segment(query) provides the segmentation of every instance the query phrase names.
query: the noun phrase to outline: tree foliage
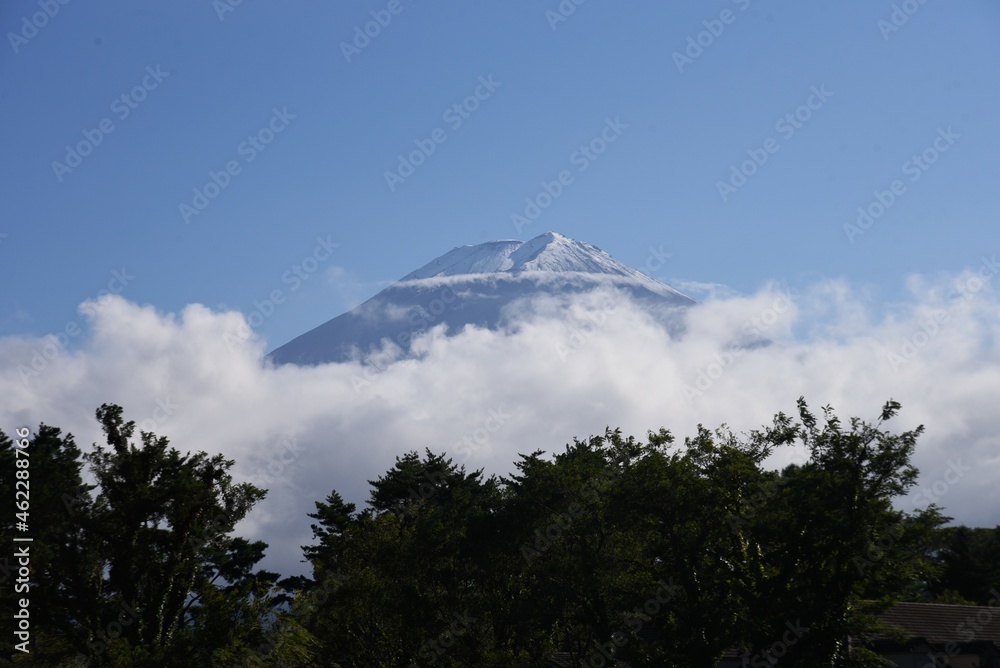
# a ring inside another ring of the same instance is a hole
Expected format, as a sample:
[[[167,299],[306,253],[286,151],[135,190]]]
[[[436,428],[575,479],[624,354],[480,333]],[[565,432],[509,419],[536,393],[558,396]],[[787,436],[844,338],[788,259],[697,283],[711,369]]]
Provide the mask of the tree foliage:
[[[232,535],[235,526],[266,493],[252,485],[234,483],[229,471],[234,461],[202,452],[182,454],[163,437],[144,431],[134,440],[135,424],[124,419],[121,406],[104,404],[95,412],[107,440],[83,456],[70,435],[63,438],[58,430],[42,424],[28,445],[33,486],[31,500],[32,554],[30,599],[35,628],[31,653],[20,658],[41,665],[134,666],[261,665],[272,658],[278,628],[274,587],[278,575],[253,569],[267,546],[262,542],[250,542]],[[9,438],[1,436],[0,453],[5,470],[11,469],[14,455]],[[80,474],[86,462],[97,485],[84,485]],[[13,528],[5,521],[2,532],[7,535]]]
[[[950,528],[936,506],[903,513],[894,505],[918,480],[911,461],[922,427],[896,434],[885,428],[901,407],[890,400],[874,422],[840,420],[829,406],[815,415],[801,398],[795,418],[778,413],[767,427],[741,435],[701,426],[680,444],[665,428],[638,439],[613,430],[570,443],[552,456],[539,449],[520,455],[508,477],[485,476],[432,451],[404,453],[386,473],[370,481],[370,497],[362,509],[334,490],[309,513],[314,542],[302,548],[311,573],[279,581],[277,574],[256,569],[268,546],[236,536],[235,527],[265,495],[265,490],[232,480],[233,460],[203,452],[181,453],[162,436],[136,430],[117,405],[102,405],[96,414],[106,440],[83,455],[71,436],[43,423],[30,439],[32,556],[31,570],[32,654],[14,653],[15,663],[28,665],[369,667],[549,665],[553,659],[580,666],[714,667],[725,650],[740,652],[750,665],[858,667],[886,665],[863,645],[881,630],[876,615],[898,600],[987,603],[1000,587],[1000,529]],[[0,557],[0,601],[13,608],[15,563]],[[13,442],[0,431],[0,464],[7,473],[16,467]],[[9,514],[0,523],[0,538],[10,543],[18,528]],[[0,480],[0,494],[13,498],[13,474]],[[5,651],[12,655],[12,620],[6,619]],[[86,464],[94,484],[83,481]]]
[[[374,481],[368,507],[359,512],[334,492],[313,513],[316,544],[305,548],[322,601],[305,598],[299,613],[307,628],[324,641],[323,662],[341,666],[482,665],[543,665],[555,655],[574,665],[714,666],[726,649],[742,651],[752,665],[766,665],[781,655],[783,665],[818,666],[882,665],[873,655],[850,647],[879,630],[875,614],[933,580],[932,547],[936,528],[945,520],[935,507],[904,514],[892,505],[915,484],[917,473],[910,462],[921,428],[895,435],[882,427],[900,408],[888,401],[874,424],[853,418],[845,426],[828,406],[816,417],[800,399],[797,420],[779,413],[767,428],[737,437],[724,426],[714,432],[702,427],[679,447],[669,431],[650,432],[645,442],[614,431],[575,442],[550,459],[540,450],[521,457],[509,479],[483,478],[432,452],[405,454],[387,474]],[[795,452],[800,461],[777,472],[764,466],[768,457]]]

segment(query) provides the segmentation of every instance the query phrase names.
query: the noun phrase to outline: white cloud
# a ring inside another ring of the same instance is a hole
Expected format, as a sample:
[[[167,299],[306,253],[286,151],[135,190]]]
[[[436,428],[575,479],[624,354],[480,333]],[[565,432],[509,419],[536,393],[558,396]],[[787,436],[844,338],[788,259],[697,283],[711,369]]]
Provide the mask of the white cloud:
[[[240,529],[271,544],[265,566],[289,574],[301,570],[299,546],[310,541],[308,512],[334,488],[360,504],[367,498],[367,482],[391,467],[395,456],[412,449],[446,451],[467,467],[506,473],[519,452],[559,450],[566,442],[616,425],[637,436],[664,425],[682,439],[700,422],[712,428],[724,422],[737,431],[759,427],[780,410],[794,414],[796,398],[803,394],[815,410],[830,403],[844,419],[854,414],[873,419],[890,396],[904,405],[895,430],[927,425],[914,460],[921,470],[922,501],[935,500],[960,522],[983,526],[1000,522],[1000,412],[1000,301],[987,283],[970,292],[972,273],[954,277],[915,277],[909,281],[910,298],[877,311],[866,292],[842,282],[821,283],[796,296],[769,287],[752,296],[719,296],[690,309],[685,335],[671,339],[644,314],[610,291],[586,295],[572,308],[553,308],[556,301],[540,300],[524,311],[532,318],[502,333],[473,328],[447,338],[438,327],[417,340],[418,359],[378,358],[375,368],[349,363],[306,368],[264,365],[265,343],[255,337],[231,347],[225,334],[241,329],[243,315],[193,305],[171,315],[112,296],[80,306],[90,320],[77,348],[67,349],[55,337],[0,339],[0,425],[6,432],[42,421],[74,433],[82,447],[101,438],[93,412],[104,401],[122,404],[128,418],[168,436],[178,449],[221,452],[237,460],[238,475],[270,487],[269,497]],[[945,473],[965,466],[958,484],[945,484]],[[763,337],[770,345],[740,347]]]

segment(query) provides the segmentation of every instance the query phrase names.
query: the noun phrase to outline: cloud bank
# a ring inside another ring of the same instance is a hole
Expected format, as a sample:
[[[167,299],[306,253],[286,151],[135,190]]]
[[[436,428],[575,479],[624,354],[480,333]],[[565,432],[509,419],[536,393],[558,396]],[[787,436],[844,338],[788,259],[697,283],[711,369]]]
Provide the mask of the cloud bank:
[[[897,431],[926,425],[914,459],[921,473],[918,490],[899,505],[905,508],[936,502],[959,522],[988,527],[1000,522],[1000,338],[1000,300],[990,284],[993,274],[985,264],[958,276],[911,276],[905,301],[877,307],[864,289],[837,281],[819,283],[796,295],[768,287],[751,296],[717,296],[687,310],[684,334],[671,337],[655,321],[616,292],[599,290],[581,296],[570,306],[542,297],[522,306],[524,316],[502,332],[471,328],[447,337],[441,327],[420,334],[414,342],[415,358],[402,358],[392,346],[367,361],[307,367],[274,367],[265,362],[266,342],[232,335],[247,329],[243,314],[192,305],[173,315],[111,295],[82,305],[81,333],[0,339],[0,427],[6,432],[44,422],[74,433],[82,448],[102,438],[93,412],[102,402],[119,403],[140,428],[168,436],[179,450],[221,452],[237,461],[236,477],[268,487],[269,495],[240,528],[242,534],[270,542],[265,566],[288,575],[303,572],[300,547],[310,541],[308,512],[334,488],[360,505],[367,499],[368,483],[408,449],[444,451],[468,467],[502,474],[510,471],[518,453],[559,450],[567,442],[617,426],[636,436],[664,425],[682,440],[700,423],[712,428],[726,422],[735,432],[762,426],[779,410],[794,414],[796,398],[803,394],[815,410],[829,403],[843,419],[855,415],[874,420],[886,399],[899,399],[904,409],[891,427]],[[775,466],[792,457],[787,452],[775,455]]]

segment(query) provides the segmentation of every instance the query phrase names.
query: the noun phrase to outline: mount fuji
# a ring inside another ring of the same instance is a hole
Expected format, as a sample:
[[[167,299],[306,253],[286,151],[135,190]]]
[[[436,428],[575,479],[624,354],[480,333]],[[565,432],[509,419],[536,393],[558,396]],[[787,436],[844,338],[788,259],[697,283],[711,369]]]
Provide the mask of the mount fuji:
[[[575,298],[600,290],[608,291],[614,299],[628,299],[638,304],[670,331],[680,330],[679,311],[696,302],[675,289],[619,262],[597,247],[550,231],[528,241],[502,240],[457,247],[407,275],[357,307],[314,328],[271,352],[268,358],[276,364],[312,365],[364,359],[390,342],[409,355],[411,342],[420,334],[443,323],[447,335],[455,335],[468,325],[497,330],[516,327],[518,321],[531,314],[540,298],[545,300],[550,312],[568,310]]]

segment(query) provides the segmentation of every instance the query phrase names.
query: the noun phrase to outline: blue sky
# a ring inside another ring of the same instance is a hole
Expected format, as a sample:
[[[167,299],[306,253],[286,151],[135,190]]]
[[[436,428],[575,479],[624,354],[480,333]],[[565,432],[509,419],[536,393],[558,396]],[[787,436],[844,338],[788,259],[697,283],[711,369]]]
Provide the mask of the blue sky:
[[[190,303],[252,312],[254,302],[281,288],[287,300],[258,329],[272,348],[339,313],[454,246],[555,231],[599,246],[630,265],[643,268],[655,247],[673,255],[655,274],[663,280],[720,283],[746,293],[771,280],[793,287],[834,276],[871,286],[880,298],[893,299],[908,272],[960,271],[997,247],[996,161],[1000,5],[984,2],[907,4],[890,32],[893,2],[805,3],[747,0],[694,3],[616,3],[588,0],[557,22],[560,3],[469,2],[456,9],[416,0],[390,2],[243,2],[237,6],[203,1],[67,3],[43,22],[40,2],[8,2],[0,9],[3,127],[0,175],[4,200],[0,335],[57,332],[124,267],[132,277],[122,295],[172,312]],[[843,229],[898,178],[907,189],[853,245]],[[179,210],[231,160],[241,171],[188,224]],[[574,179],[536,219],[518,231],[511,219],[565,169]],[[384,175],[440,127],[445,140],[392,192]],[[778,149],[724,202],[718,184],[771,137]],[[340,244],[293,293],[284,274],[313,253],[318,236]],[[902,168],[949,127],[958,137],[914,183]],[[69,173],[53,165],[105,120],[114,127]],[[628,126],[593,160],[570,162],[575,151],[599,137],[607,118]],[[269,126],[275,109],[295,116],[250,161],[244,140]],[[456,129],[444,113],[476,92],[480,77],[496,82]],[[392,17],[362,49],[345,49],[367,22]],[[702,52],[679,68],[674,56],[701,34]],[[792,134],[775,124],[796,111],[808,119]],[[800,110],[816,87],[832,93],[815,110]],[[35,32],[24,21],[45,24]]]

